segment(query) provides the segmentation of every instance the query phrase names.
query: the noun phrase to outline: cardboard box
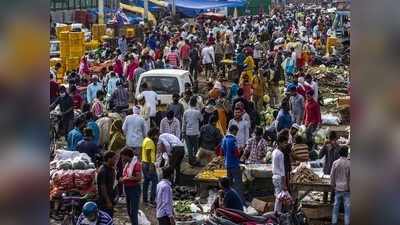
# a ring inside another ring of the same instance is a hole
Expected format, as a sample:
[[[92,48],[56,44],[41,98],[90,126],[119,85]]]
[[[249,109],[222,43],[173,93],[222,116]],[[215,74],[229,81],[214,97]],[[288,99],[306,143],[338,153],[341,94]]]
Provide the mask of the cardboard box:
[[[270,197],[257,198],[253,198],[252,203],[251,201],[251,206],[255,209],[260,213],[262,213],[269,212],[274,210],[274,205],[275,197],[273,196],[268,196]]]

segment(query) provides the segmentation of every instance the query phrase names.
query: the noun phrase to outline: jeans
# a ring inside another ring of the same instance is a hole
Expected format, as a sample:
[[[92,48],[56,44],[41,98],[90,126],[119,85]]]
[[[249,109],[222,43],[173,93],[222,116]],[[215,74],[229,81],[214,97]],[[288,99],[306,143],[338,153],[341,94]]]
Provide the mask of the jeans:
[[[144,177],[143,188],[143,202],[147,202],[148,200],[148,191],[150,183],[151,183],[150,202],[154,202],[156,194],[156,186],[158,182],[158,179],[156,171],[154,165],[144,162],[143,163],[143,173]],[[153,168],[153,169],[151,168],[152,166]]]
[[[281,212],[282,210],[282,204],[278,199],[278,194],[283,191],[282,177],[278,177],[280,178],[273,178],[272,180],[274,187],[275,200],[274,211],[277,212]]]
[[[127,203],[128,216],[129,215],[131,222],[132,225],[139,225],[138,222],[138,216],[140,200],[141,190],[141,186],[139,185],[135,185],[137,186],[131,187],[124,186],[125,190]]]
[[[332,215],[332,224],[337,224],[338,222],[338,218],[340,205],[342,202],[342,198],[344,202],[344,219],[345,225],[349,225],[350,223],[350,192],[342,192],[336,191],[335,194],[335,198]]]
[[[232,168],[227,168],[227,175],[233,185],[233,187],[237,192],[239,195],[241,199],[243,204],[245,204],[245,200],[243,195],[242,186],[243,188],[242,177],[242,172],[240,169],[240,167],[236,167]]]
[[[189,162],[192,163],[195,161],[195,156],[196,156],[199,145],[199,136],[197,135],[193,135],[195,136],[186,136],[185,141],[186,141],[187,149],[188,147]]]

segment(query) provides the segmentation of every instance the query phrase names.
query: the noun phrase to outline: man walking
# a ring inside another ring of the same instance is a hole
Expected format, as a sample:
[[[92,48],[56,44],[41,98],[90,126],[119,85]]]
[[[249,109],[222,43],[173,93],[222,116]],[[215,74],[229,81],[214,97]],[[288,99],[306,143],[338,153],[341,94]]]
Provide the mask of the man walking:
[[[282,208],[282,204],[278,199],[279,192],[280,193],[288,189],[287,186],[286,182],[285,173],[284,156],[283,152],[286,148],[288,143],[288,139],[287,136],[283,135],[279,135],[277,139],[278,145],[278,146],[272,153],[272,172],[273,174],[272,179],[274,187],[275,200],[275,204],[274,211],[277,212],[281,212]]]
[[[241,154],[237,144],[236,136],[239,130],[238,125],[231,125],[228,130],[228,134],[223,138],[221,146],[223,150],[224,158],[224,163],[227,170],[227,174],[235,189],[238,193],[243,203],[244,201],[242,189],[243,184],[242,183],[242,173],[240,169],[239,160]]]
[[[192,96],[189,102],[190,107],[189,108],[189,109],[185,111],[183,115],[182,128],[182,136],[184,137],[188,150],[189,158],[189,162],[192,166],[197,165],[195,158],[195,156],[197,153],[199,143],[200,129],[200,125],[203,120],[203,117],[200,111],[196,108],[197,102],[197,98],[194,96]]]
[[[156,209],[156,215],[158,222],[159,225],[175,225],[174,215],[173,210],[173,206],[172,189],[170,179],[171,179],[172,171],[170,168],[164,168],[162,172],[163,177],[161,181],[159,182],[157,186]]]
[[[139,152],[142,145],[143,140],[145,136],[145,131],[146,131],[144,119],[139,115],[140,113],[140,108],[134,105],[133,110],[133,114],[127,116],[124,123],[123,122],[122,131],[123,129],[125,136],[126,134],[126,142],[127,146],[133,148],[135,155],[142,155]]]
[[[334,189],[335,193],[335,198],[332,215],[332,224],[337,225],[338,223],[339,208],[343,198],[344,204],[344,225],[350,225],[350,160],[348,160],[348,146],[342,146],[339,152],[340,158],[333,163],[332,168],[330,175],[332,188]]]

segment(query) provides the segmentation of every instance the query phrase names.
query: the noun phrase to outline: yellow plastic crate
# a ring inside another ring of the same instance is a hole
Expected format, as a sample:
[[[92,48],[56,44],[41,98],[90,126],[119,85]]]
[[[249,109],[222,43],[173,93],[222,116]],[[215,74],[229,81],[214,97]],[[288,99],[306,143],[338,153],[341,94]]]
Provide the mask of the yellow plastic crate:
[[[60,42],[68,42],[69,40],[69,33],[71,33],[67,31],[63,31],[59,34],[58,38]]]
[[[86,42],[85,45],[85,50],[87,51],[94,50],[98,48],[100,44],[97,40],[93,40],[89,42]]]
[[[78,40],[82,39],[83,41],[84,37],[84,33],[82,32],[69,32],[69,39],[72,40]]]
[[[125,32],[126,37],[131,38],[135,36],[135,32],[133,28],[127,28]]]
[[[80,57],[71,57],[67,59],[66,64],[66,71],[70,71],[74,69],[78,69],[79,67],[80,61]]]
[[[64,26],[60,27],[56,27],[55,29],[56,31],[56,35],[59,40],[60,40],[61,34],[61,32],[69,32],[70,30],[70,26]]]

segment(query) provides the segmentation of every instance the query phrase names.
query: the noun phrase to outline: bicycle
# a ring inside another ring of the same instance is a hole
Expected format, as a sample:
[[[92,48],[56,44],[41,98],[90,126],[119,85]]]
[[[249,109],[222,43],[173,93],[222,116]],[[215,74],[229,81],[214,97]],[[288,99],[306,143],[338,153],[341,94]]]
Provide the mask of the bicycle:
[[[90,200],[94,200],[94,197],[90,197],[89,193],[83,196],[82,196],[76,191],[70,191],[72,192],[63,193],[61,196],[60,201],[58,206],[51,209],[51,218],[57,221],[62,225],[76,225],[78,219],[81,213],[81,209],[84,203]]]

